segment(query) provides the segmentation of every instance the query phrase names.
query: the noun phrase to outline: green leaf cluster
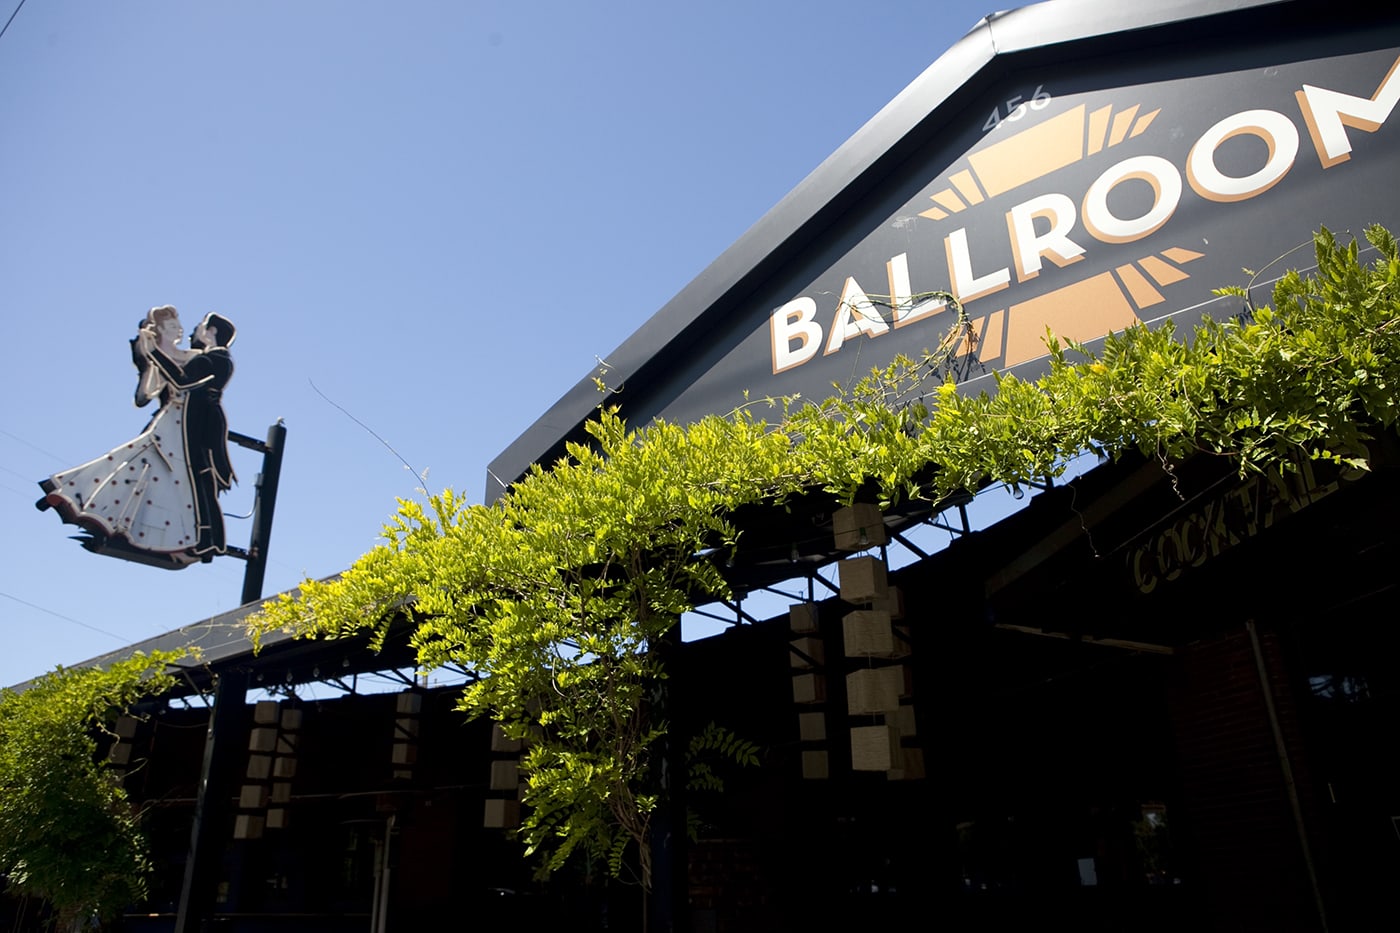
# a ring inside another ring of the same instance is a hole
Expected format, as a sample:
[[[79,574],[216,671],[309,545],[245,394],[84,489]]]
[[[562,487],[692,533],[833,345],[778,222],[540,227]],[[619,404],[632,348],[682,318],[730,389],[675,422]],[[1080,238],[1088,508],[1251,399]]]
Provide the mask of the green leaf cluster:
[[[687,751],[687,793],[691,802],[687,809],[687,833],[692,842],[699,839],[703,823],[700,811],[694,802],[697,796],[722,794],[726,789],[724,774],[725,766],[758,767],[760,763],[760,747],[754,742],[741,738],[731,730],[711,721],[698,733],[691,737]]]
[[[619,872],[624,851],[633,846],[642,883],[649,884],[649,826],[657,795],[649,786],[652,747],[667,725],[653,716],[652,686],[665,676],[657,646],[686,609],[729,589],[715,562],[696,559],[704,551],[734,547],[738,535],[728,515],[759,488],[770,496],[801,489],[804,478],[791,470],[789,439],[745,412],[687,427],[657,422],[642,432],[630,431],[615,411],[604,411],[589,426],[592,443],[570,445],[567,456],[548,468],[538,466],[493,507],[469,505],[448,490],[426,505],[405,500],[386,531],[387,542],[333,582],[305,584],[298,595],[267,604],[258,625],[332,636],[368,630],[379,640],[404,612],[415,620],[412,641],[425,668],[452,662],[477,674],[459,704],[470,715],[486,715],[527,746],[521,764],[527,779],[522,835],[528,852],[541,854],[545,870],[560,868],[576,851]]]
[[[286,629],[314,638],[369,632],[378,640],[406,616],[423,667],[451,662],[477,674],[460,701],[467,714],[489,716],[528,745],[523,840],[553,870],[579,852],[618,871],[623,850],[635,844],[646,884],[648,825],[657,800],[650,781],[652,747],[667,725],[652,714],[651,689],[665,674],[658,646],[682,612],[730,592],[714,556],[743,548],[735,510],[821,489],[847,502],[867,497],[884,505],[914,497],[936,501],[997,482],[1017,487],[1058,475],[1069,459],[1088,449],[1113,458],[1135,449],[1158,459],[1165,468],[1197,454],[1230,458],[1242,473],[1288,468],[1301,455],[1366,469],[1369,432],[1394,427],[1400,268],[1393,236],[1374,227],[1366,233],[1379,258],[1363,265],[1357,243],[1342,245],[1325,229],[1316,237],[1317,275],[1285,275],[1275,293],[1277,309],[1260,308],[1247,319],[1204,323],[1185,341],[1170,327],[1135,327],[1107,339],[1101,353],[1050,338],[1050,371],[1037,381],[1000,377],[996,392],[964,396],[946,376],[949,349],[962,345],[960,332],[918,361],[905,358],[819,403],[789,398],[755,403],[684,426],[661,421],[630,429],[614,410],[603,410],[587,427],[590,439],[552,465],[537,465],[492,506],[470,505],[449,490],[423,504],[403,500],[382,545],[333,582],[306,582],[298,594],[268,604],[252,624],[256,631]]]
[[[104,669],[58,669],[36,679],[23,693],[0,689],[0,872],[6,876],[13,892],[46,900],[61,921],[91,918],[106,919],[144,898],[150,867],[137,813],[131,805],[118,777],[98,757],[97,735],[140,700],[170,689],[175,679],[165,669],[183,654],[157,651],[115,663]]]

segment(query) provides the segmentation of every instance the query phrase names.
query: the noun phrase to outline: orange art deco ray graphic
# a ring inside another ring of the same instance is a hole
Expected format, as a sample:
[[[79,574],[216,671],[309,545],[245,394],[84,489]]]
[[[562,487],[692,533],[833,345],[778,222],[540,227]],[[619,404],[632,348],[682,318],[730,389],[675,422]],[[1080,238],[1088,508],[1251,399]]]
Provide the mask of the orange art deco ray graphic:
[[[950,186],[929,196],[937,206],[921,212],[920,216],[935,220],[942,220],[988,198],[993,198],[1051,173],[1144,132],[1159,113],[1160,108],[1138,117],[1139,105],[1134,105],[1113,114],[1111,106],[1102,107],[1089,114],[1086,105],[1081,105],[966,157],[971,168],[958,171],[949,177]]]
[[[1004,369],[1044,356],[1047,330],[1059,338],[1077,341],[1091,341],[1139,322],[1138,311],[1167,300],[1158,289],[1189,278],[1178,266],[1203,257],[1202,253],[1175,247],[1080,281],[972,320],[981,362],[999,361]]]

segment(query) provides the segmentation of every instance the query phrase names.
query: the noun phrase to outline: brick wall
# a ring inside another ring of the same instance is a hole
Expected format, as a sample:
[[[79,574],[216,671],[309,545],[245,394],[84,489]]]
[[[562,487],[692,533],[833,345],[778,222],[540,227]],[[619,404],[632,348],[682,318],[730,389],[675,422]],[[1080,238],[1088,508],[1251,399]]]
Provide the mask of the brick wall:
[[[1248,632],[1241,626],[1234,633],[1192,645],[1181,656],[1170,691],[1173,726],[1179,754],[1187,848],[1194,851],[1194,869],[1188,882],[1204,886],[1205,919],[1218,931],[1283,933],[1321,930],[1297,830]],[[1307,824],[1311,827],[1312,800],[1298,719],[1298,707],[1287,676],[1279,639],[1263,632],[1260,638],[1273,697]]]

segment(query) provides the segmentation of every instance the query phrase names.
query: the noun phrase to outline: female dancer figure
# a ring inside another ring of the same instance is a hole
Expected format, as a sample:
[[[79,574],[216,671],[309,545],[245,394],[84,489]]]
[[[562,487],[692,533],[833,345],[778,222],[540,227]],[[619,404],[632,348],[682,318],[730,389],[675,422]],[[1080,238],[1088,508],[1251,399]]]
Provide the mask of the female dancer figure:
[[[37,504],[40,509],[54,508],[64,522],[78,525],[98,538],[169,560],[174,568],[201,559],[190,552],[199,542],[200,532],[195,485],[185,441],[189,389],[172,381],[154,360],[161,358],[177,370],[200,354],[178,346],[184,334],[175,309],[167,305],[150,310],[131,345],[139,373],[136,397],[138,406],[157,398],[161,405],[144,430],[130,441],[78,467],[58,473],[39,483],[46,494]]]

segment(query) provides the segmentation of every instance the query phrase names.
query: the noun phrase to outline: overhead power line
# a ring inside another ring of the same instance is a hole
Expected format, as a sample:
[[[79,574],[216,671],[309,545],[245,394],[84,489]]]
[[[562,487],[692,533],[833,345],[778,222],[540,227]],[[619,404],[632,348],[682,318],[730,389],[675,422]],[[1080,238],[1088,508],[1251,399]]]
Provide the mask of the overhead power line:
[[[0,592],[0,595],[20,604],[90,630],[119,640],[124,643],[130,641],[128,637],[97,627],[19,598],[8,593]]]
[[[64,462],[64,458],[32,443],[8,431],[0,429],[0,434],[28,447],[57,461]]]
[[[24,4],[25,0],[20,0],[19,4],[16,7],[3,27],[0,27],[0,38],[2,38]]]

